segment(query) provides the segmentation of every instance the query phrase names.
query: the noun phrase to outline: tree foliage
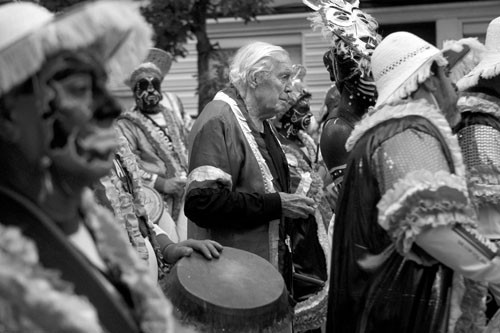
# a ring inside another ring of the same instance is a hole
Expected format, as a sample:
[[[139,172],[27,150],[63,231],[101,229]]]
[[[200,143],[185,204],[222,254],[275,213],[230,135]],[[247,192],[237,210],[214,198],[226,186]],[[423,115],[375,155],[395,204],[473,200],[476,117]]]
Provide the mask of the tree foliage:
[[[83,0],[38,0],[39,3],[51,11],[55,12],[59,12],[70,6],[74,5],[78,3],[83,2]]]
[[[225,63],[228,59],[224,59],[225,53],[221,53],[217,44],[210,41],[207,31],[207,20],[225,17],[233,17],[242,19],[246,23],[255,19],[257,15],[267,14],[272,11],[271,6],[273,0],[150,0],[141,10],[147,21],[151,23],[154,28],[156,37],[156,46],[170,52],[175,56],[185,57],[187,53],[185,46],[189,39],[196,40],[196,46],[198,57],[197,68],[199,104],[199,113],[209,100],[213,97],[212,92],[217,89],[217,85],[221,86],[226,83],[220,81],[223,77],[223,70],[219,68],[212,69],[210,64],[213,62],[220,65]]]
[[[169,51],[175,57],[184,57],[188,54],[185,46],[189,39],[196,40],[196,46],[198,57],[197,68],[199,104],[199,112],[212,97],[214,93],[226,83],[226,72],[223,67],[227,65],[227,53],[221,51],[217,44],[210,41],[207,32],[207,20],[225,17],[232,17],[241,19],[246,23],[255,19],[257,15],[267,14],[272,12],[271,6],[274,0],[149,0],[144,2],[141,11],[146,20],[151,24],[154,30],[156,47]],[[39,3],[52,11],[57,12],[63,11],[67,7],[85,0],[31,0]]]

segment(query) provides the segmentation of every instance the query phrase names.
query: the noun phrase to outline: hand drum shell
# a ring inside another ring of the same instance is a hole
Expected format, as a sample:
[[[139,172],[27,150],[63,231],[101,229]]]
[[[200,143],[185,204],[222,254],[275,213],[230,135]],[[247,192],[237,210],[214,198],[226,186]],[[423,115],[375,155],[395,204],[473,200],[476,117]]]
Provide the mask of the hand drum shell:
[[[219,259],[207,260],[198,253],[194,253],[189,257],[182,258],[173,268],[167,278],[166,285],[166,294],[177,309],[177,314],[182,322],[203,332],[291,332],[291,317],[292,311],[288,298],[288,294],[281,274],[266,260],[249,252],[225,246]]]

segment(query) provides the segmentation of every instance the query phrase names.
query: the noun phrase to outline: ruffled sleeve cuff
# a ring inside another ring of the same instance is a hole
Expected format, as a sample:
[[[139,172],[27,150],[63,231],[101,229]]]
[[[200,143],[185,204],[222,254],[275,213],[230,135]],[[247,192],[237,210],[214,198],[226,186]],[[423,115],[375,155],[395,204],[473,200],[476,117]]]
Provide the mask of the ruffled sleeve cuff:
[[[404,255],[409,253],[417,236],[425,229],[440,226],[453,225],[457,223],[476,226],[475,213],[469,201],[467,188],[463,179],[446,171],[432,172],[425,170],[420,170],[409,173],[406,177],[395,184],[393,188],[387,191],[382,197],[377,206],[378,210],[378,224],[385,229],[393,240],[398,251]]]

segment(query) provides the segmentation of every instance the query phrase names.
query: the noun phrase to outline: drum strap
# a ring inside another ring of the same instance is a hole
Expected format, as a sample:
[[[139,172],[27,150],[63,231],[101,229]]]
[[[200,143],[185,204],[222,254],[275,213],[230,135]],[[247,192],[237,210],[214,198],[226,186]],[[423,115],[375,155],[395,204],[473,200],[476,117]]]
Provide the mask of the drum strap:
[[[62,232],[55,226],[54,222],[32,203],[26,199],[6,188],[0,186],[0,207],[2,207],[0,222],[4,225],[19,227],[23,234],[35,242],[36,244],[41,263],[45,268],[54,269],[61,273],[61,278],[72,283],[77,294],[86,296],[96,309],[99,315],[99,319],[107,332],[136,333],[140,331],[131,313],[124,304],[110,294],[106,287],[96,274],[100,274],[77,249],[73,246]]]

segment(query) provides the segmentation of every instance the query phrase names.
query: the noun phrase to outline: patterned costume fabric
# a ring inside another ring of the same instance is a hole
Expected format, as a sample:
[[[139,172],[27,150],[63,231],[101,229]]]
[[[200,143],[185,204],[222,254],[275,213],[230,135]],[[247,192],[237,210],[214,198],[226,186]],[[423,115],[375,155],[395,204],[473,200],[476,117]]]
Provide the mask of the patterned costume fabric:
[[[336,265],[331,278],[327,332],[362,332],[445,332],[454,326],[456,319],[451,310],[459,305],[451,299],[459,286],[453,279],[453,271],[431,258],[414,243],[415,237],[425,229],[448,225],[474,225],[474,211],[469,208],[468,192],[464,179],[464,167],[461,161],[460,149],[456,140],[451,134],[448,123],[435,107],[423,101],[418,100],[392,105],[388,105],[362,120],[355,129],[347,142],[347,149],[351,151],[351,158],[347,167],[338,212],[336,216],[333,244],[332,261]]]
[[[86,227],[92,235],[97,249],[106,264],[106,271],[102,272],[98,270],[76,250],[60,230],[53,228],[44,213],[16,195],[2,189],[0,195],[0,203],[5,208],[2,213],[2,221],[8,228],[0,227],[3,249],[0,253],[0,261],[8,264],[13,270],[7,274],[11,279],[3,279],[0,286],[2,297],[0,301],[0,321],[6,328],[5,332],[102,332],[102,327],[115,330],[120,327],[105,321],[113,318],[113,307],[105,304],[118,304],[118,308],[130,309],[123,313],[136,323],[139,330],[145,332],[174,332],[174,322],[171,305],[164,297],[159,288],[148,275],[146,266],[130,246],[125,234],[116,223],[111,212],[97,204],[90,189],[86,189],[82,201],[81,209]],[[94,285],[86,277],[91,276],[104,286],[104,290],[92,290]],[[66,259],[71,258],[72,265],[67,269],[60,267],[61,254]],[[48,243],[46,231],[61,241]],[[94,306],[104,316],[96,320]],[[47,230],[34,225],[37,220],[40,225],[48,225]],[[11,290],[16,290],[15,294],[11,294]],[[24,208],[20,215],[20,207]],[[85,265],[81,265],[82,259]]]
[[[142,181],[141,172],[138,165],[136,156],[132,153],[126,139],[122,135],[119,139],[119,145],[114,162],[115,166],[107,176],[102,178],[99,184],[93,188],[100,204],[104,205],[112,210],[118,223],[127,233],[130,242],[141,258],[147,263],[151,277],[156,281],[166,269],[156,235],[166,234],[157,224],[153,224],[148,215],[152,211],[165,209],[159,200],[152,199],[149,193],[155,189],[146,190]],[[158,205],[151,209],[150,205]],[[168,212],[159,213],[168,215]]]
[[[458,107],[462,117],[461,121],[455,128],[461,148],[467,170],[467,179],[472,198],[478,212],[479,219],[478,228],[482,234],[493,240],[500,240],[500,226],[498,222],[500,215],[500,151],[499,147],[500,141],[500,99],[483,93],[464,92],[459,100]],[[462,308],[463,313],[457,326],[457,332],[483,332],[486,326],[486,312],[487,287],[486,283],[465,280],[468,285]]]
[[[142,175],[144,183],[152,188],[158,175],[165,178],[182,177],[187,174],[187,151],[184,143],[182,130],[171,111],[163,106],[159,104],[160,111],[166,121],[166,127],[158,125],[154,119],[135,108],[124,114],[118,119],[117,124],[118,128],[129,143],[132,151],[138,158],[138,162],[140,167],[143,171]],[[178,222],[176,232],[168,234],[169,238],[176,242],[185,239],[185,234],[183,237],[181,230],[185,229],[185,226],[178,225],[183,223],[183,199],[182,194],[174,195],[164,195],[165,204],[169,213],[174,221]],[[173,228],[165,228],[167,232]]]

